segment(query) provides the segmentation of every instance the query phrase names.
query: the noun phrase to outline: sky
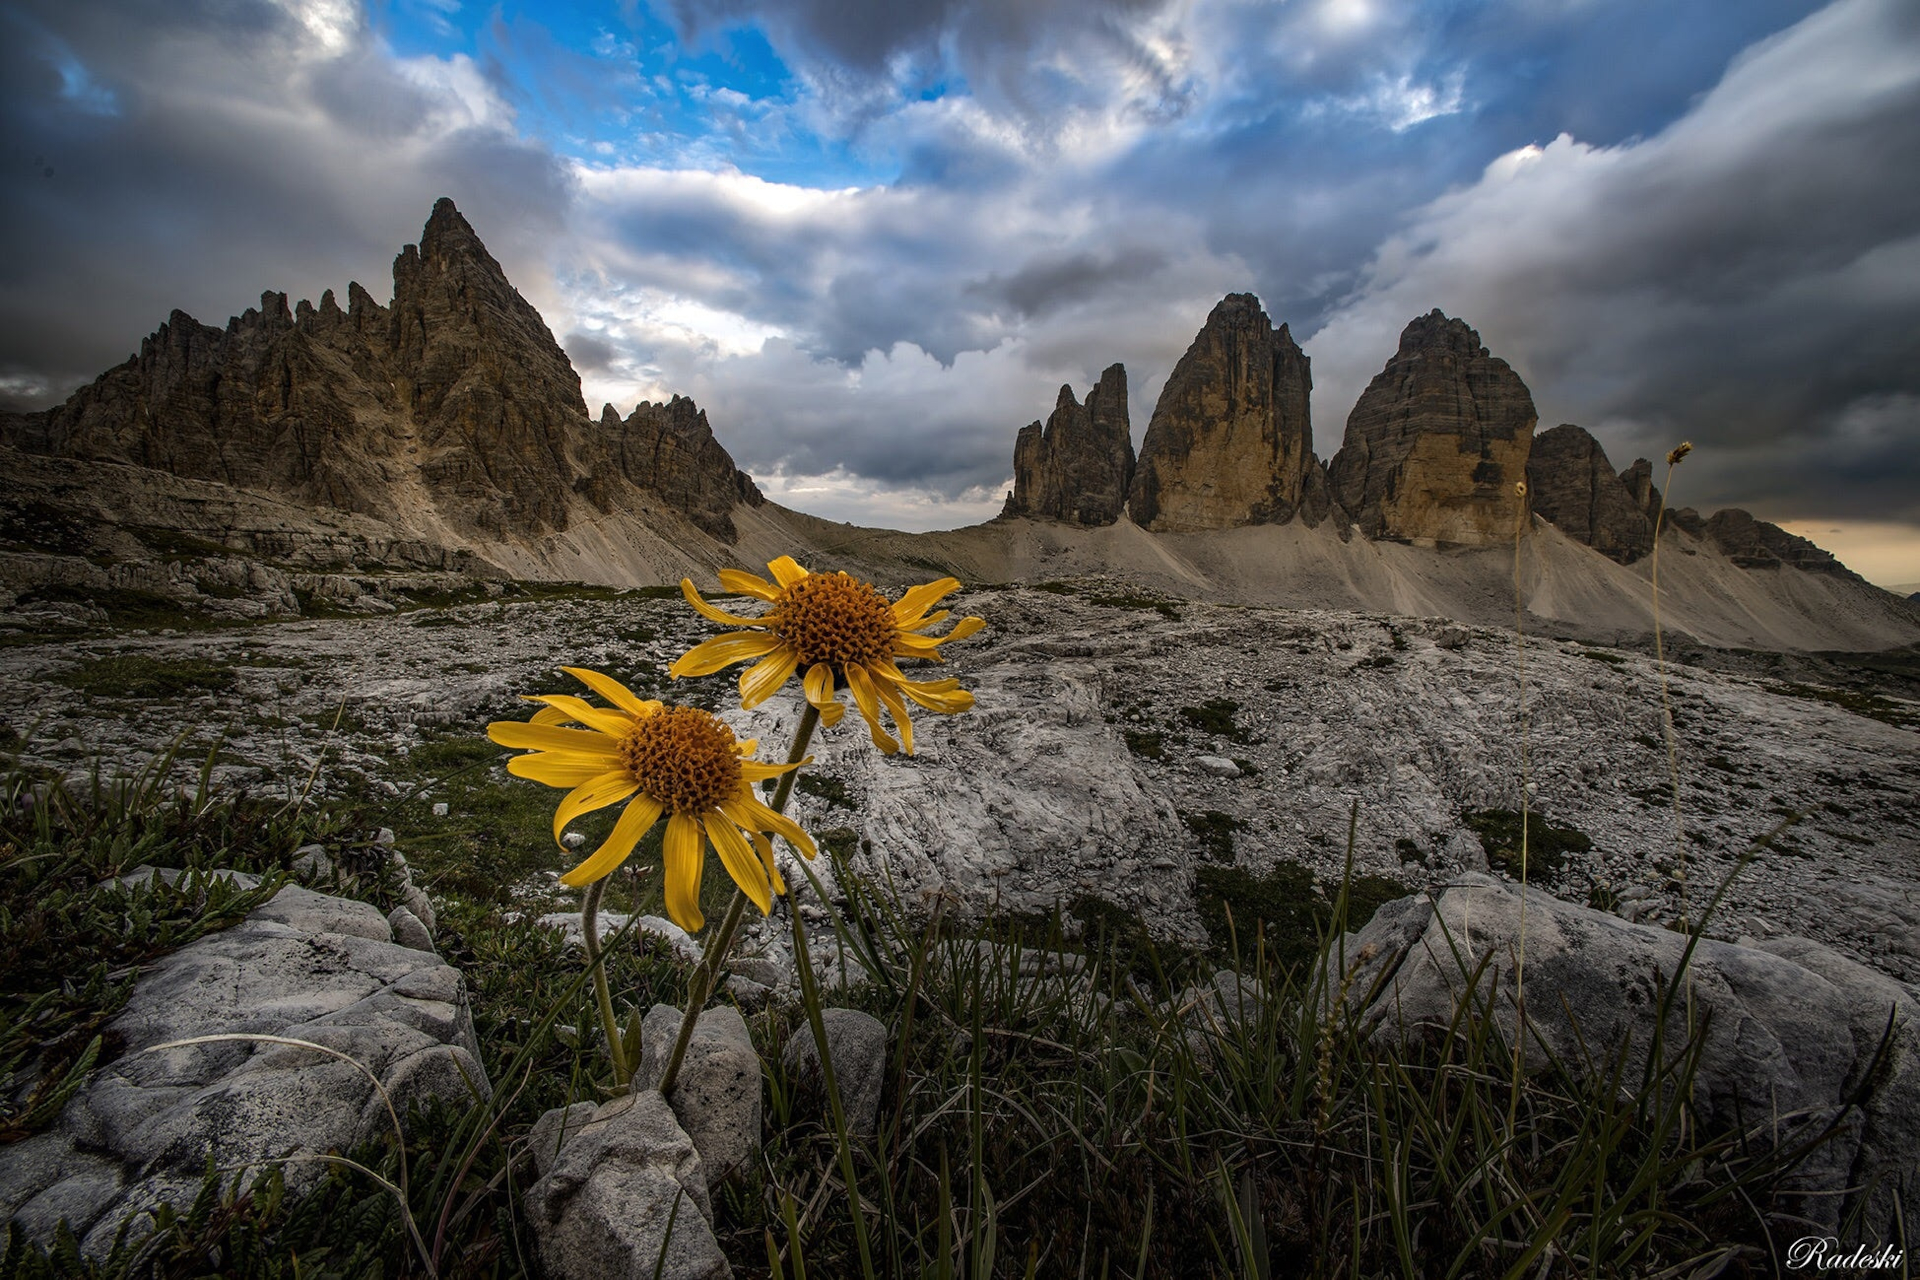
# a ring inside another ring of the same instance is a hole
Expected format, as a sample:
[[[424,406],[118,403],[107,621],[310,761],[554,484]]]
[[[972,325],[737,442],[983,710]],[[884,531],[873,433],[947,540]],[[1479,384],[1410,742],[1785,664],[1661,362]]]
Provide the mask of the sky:
[[[128,356],[175,306],[216,325],[273,289],[312,299],[355,278],[385,300],[393,255],[451,195],[580,371],[589,410],[689,394],[770,498],[829,518],[911,529],[963,526],[999,511],[1018,427],[1047,415],[1062,383],[1082,395],[1111,362],[1126,364],[1136,444],[1166,376],[1222,294],[1251,290],[1312,358],[1315,452],[1336,452],[1348,412],[1412,318],[1436,307],[1466,320],[1530,385],[1543,427],[1573,421],[1596,433],[1617,468],[1692,440],[1675,504],[1745,507],[1831,548],[1874,582],[1920,583],[1920,4],[1895,0],[923,0],[620,0],[580,5],[436,0],[0,0],[0,406],[44,407]]]

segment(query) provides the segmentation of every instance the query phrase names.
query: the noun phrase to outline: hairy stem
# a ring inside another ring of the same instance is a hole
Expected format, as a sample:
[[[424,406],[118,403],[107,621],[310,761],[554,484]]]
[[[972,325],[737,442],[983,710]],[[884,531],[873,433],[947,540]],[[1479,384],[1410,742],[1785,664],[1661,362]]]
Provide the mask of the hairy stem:
[[[615,1016],[597,926],[598,911],[608,880],[604,877],[588,886],[582,906],[583,939],[590,966],[602,1025],[614,1063],[616,1088],[624,1090],[631,1079],[631,1070],[626,1060],[623,1038]]]

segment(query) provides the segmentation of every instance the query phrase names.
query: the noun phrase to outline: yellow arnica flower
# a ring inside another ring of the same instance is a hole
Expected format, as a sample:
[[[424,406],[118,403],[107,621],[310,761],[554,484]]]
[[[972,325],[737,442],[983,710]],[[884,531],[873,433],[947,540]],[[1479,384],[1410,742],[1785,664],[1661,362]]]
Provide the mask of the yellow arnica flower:
[[[949,577],[913,588],[891,603],[874,586],[841,572],[812,574],[784,555],[769,563],[772,583],[750,572],[723,568],[718,575],[723,589],[767,601],[772,607],[758,617],[737,616],[704,601],[687,578],[682,580],[683,595],[703,617],[748,629],[708,639],[681,657],[669,670],[674,677],[705,675],[737,662],[757,660],[739,679],[743,708],[752,709],[781,688],[797,672],[802,673],[805,696],[829,727],[844,713],[835,696],[842,683],[850,690],[877,747],[890,755],[901,746],[881,727],[881,708],[889,712],[909,755],[914,747],[905,699],[940,714],[967,711],[975,699],[952,678],[915,683],[900,672],[895,660],[904,657],[940,662],[939,645],[972,635],[986,626],[978,616],[961,619],[944,637],[923,634],[948,617],[948,611],[927,612],[936,603],[962,585]]]
[[[710,841],[732,879],[765,914],[774,894],[785,893],[767,833],[778,834],[809,858],[816,846],[801,827],[757,800],[752,785],[800,767],[749,760],[757,741],[739,741],[727,726],[704,710],[641,699],[613,678],[587,669],[562,668],[612,705],[600,708],[570,694],[527,696],[545,706],[529,720],[490,723],[487,734],[496,744],[531,752],[508,760],[509,773],[570,791],[555,811],[554,838],[576,817],[622,802],[627,805],[604,844],[560,879],[577,888],[614,872],[663,813],[669,817],[664,842],[665,900],[669,916],[686,930],[698,930],[704,923],[698,897],[706,844]]]

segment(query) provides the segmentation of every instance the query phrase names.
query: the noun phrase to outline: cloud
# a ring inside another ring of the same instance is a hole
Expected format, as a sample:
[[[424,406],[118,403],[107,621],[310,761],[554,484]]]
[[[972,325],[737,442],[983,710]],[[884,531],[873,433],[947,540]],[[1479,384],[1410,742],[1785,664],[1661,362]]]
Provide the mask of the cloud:
[[[1653,137],[1603,148],[1566,136],[1501,155],[1474,182],[1431,201],[1377,248],[1357,290],[1304,344],[1314,358],[1318,405],[1348,406],[1384,360],[1406,320],[1435,306],[1467,320],[1529,380],[1544,422],[1575,421],[1596,430],[1613,454],[1656,454],[1684,436],[1702,447],[1688,484],[1698,505],[1741,501],[1781,516],[1874,512],[1920,517],[1920,462],[1910,445],[1920,434],[1920,367],[1912,359],[1912,335],[1920,330],[1920,171],[1894,158],[1920,153],[1920,12],[1899,0],[1844,0],[1744,52],[1690,112]],[[1341,424],[1323,412],[1329,434]]]
[[[384,299],[398,228],[418,228],[440,194],[484,215],[489,246],[539,305],[551,301],[543,254],[569,200],[569,173],[551,154],[516,137],[512,111],[465,57],[397,59],[380,44],[352,3],[282,4],[253,0],[173,4],[162,24],[147,5],[128,3],[22,4],[0,14],[0,131],[12,139],[1,175],[0,242],[9,247],[0,282],[0,394],[25,407],[46,397],[15,390],[40,384],[59,396],[125,358],[176,306],[217,325],[271,288],[312,298],[355,277]]]

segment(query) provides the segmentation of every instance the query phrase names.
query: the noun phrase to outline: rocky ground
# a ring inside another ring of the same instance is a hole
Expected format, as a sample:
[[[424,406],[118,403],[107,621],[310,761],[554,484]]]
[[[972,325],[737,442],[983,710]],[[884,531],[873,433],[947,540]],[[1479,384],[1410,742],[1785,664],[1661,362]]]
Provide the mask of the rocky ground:
[[[1355,867],[1420,887],[1485,866],[1518,877],[1519,861],[1498,856],[1522,798],[1552,826],[1532,829],[1528,875],[1563,897],[1647,920],[1697,912],[1758,838],[1800,815],[1736,875],[1709,928],[1722,938],[1799,934],[1825,942],[1911,985],[1920,983],[1920,718],[1910,653],[1875,662],[1692,650],[1668,665],[1680,785],[1677,829],[1662,722],[1660,670],[1650,653],[1409,617],[1211,605],[1153,598],[1108,580],[968,591],[955,607],[986,618],[989,630],[954,649],[953,670],[979,698],[966,716],[917,715],[915,757],[880,758],[854,714],[816,743],[817,764],[794,809],[815,831],[844,826],[862,839],[854,864],[886,873],[908,901],[939,895],[1026,910],[1089,892],[1129,905],[1166,932],[1194,936],[1193,875],[1211,862],[1263,872],[1287,861],[1311,866],[1325,889],[1338,884],[1356,800]],[[63,773],[136,767],[181,740],[178,769],[194,774],[212,751],[215,785],[386,797],[404,831],[472,832],[506,803],[524,818],[550,812],[555,793],[506,776],[483,725],[529,713],[516,694],[566,690],[561,664],[603,669],[645,692],[727,706],[729,675],[673,685],[665,667],[711,629],[674,596],[596,591],[554,598],[184,630],[6,634],[0,618],[0,741],[28,767]],[[572,860],[523,820],[511,898],[534,910],[568,905],[550,875]],[[782,752],[799,707],[793,691],[753,713],[726,713],[769,757]]]

